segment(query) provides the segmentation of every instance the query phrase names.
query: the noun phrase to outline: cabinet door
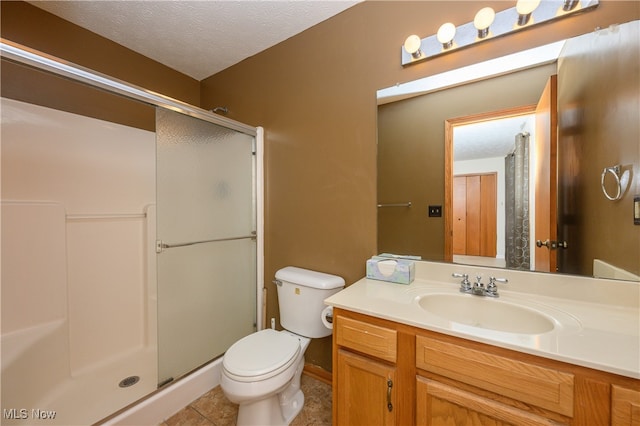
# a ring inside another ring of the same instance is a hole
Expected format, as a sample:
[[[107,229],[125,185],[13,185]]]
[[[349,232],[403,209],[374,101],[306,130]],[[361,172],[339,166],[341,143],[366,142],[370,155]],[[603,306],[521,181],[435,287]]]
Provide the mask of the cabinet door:
[[[612,390],[612,426],[640,426],[640,391],[628,389],[613,385]]]
[[[467,250],[466,245],[467,237],[466,233],[467,227],[467,210],[466,184],[467,180],[466,176],[454,176],[453,181],[453,255],[467,255]]]
[[[570,417],[574,416],[574,375],[563,371],[541,366],[463,346],[431,337],[416,336],[416,366],[421,369],[507,397]]]
[[[420,377],[417,377],[417,424],[428,426],[450,425],[479,426],[498,426],[513,425],[521,426],[558,425],[559,423],[517,408],[434,381]]]
[[[339,349],[337,360],[337,389],[339,390],[334,402],[338,406],[336,424],[348,426],[395,425],[396,399],[397,390],[393,388],[395,384],[395,367]]]

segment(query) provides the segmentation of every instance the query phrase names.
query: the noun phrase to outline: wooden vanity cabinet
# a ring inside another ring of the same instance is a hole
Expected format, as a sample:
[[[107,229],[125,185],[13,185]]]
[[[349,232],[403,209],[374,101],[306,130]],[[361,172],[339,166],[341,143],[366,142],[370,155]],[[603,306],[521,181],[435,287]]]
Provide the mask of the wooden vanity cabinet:
[[[640,426],[640,381],[633,379],[429,331],[339,309],[334,309],[333,386],[333,425],[466,425],[559,425],[588,426],[611,425]],[[388,411],[387,402],[392,403],[392,410]],[[388,388],[389,379],[393,386]]]
[[[455,424],[462,418],[465,425],[530,425],[571,424],[570,418],[573,414],[574,378],[572,374],[471,348],[453,341],[443,340],[437,337],[418,335],[416,345],[416,362],[418,370],[417,385],[417,424],[432,425]]]
[[[635,390],[614,385],[612,388],[612,415],[611,422],[612,426],[640,426],[640,388],[636,386]]]
[[[339,350],[338,355],[338,363],[337,367],[340,372],[340,386],[342,390],[338,395],[339,400],[334,401],[338,409],[337,415],[338,424],[353,425],[396,425],[396,413],[393,408],[397,405],[397,391],[392,386],[397,386],[395,366],[388,365],[353,353],[345,350]]]
[[[415,381],[414,355],[415,351],[414,338],[402,325],[340,310],[334,308],[333,359],[333,421],[335,425],[363,426],[380,425],[406,425],[413,424]]]
[[[560,425],[569,423],[553,421],[544,417],[474,393],[465,391],[453,386],[418,376],[417,394],[416,398],[417,408],[417,420],[416,424],[433,426],[448,425],[476,425],[480,426],[493,425],[529,425],[533,426],[544,425]]]

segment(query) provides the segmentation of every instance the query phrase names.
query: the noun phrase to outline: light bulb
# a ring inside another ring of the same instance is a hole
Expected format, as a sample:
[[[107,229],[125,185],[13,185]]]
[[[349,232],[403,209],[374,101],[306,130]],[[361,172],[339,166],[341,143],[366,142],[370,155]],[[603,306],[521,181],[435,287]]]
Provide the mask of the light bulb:
[[[526,15],[531,13],[539,6],[540,2],[540,0],[518,0],[516,5],[516,9],[518,13],[519,14]]]
[[[485,7],[478,11],[474,19],[474,25],[478,31],[478,38],[484,38],[488,35],[489,29],[495,18],[495,11],[490,7]]]
[[[404,41],[404,47],[407,52],[412,55],[413,58],[419,58],[421,55],[420,46],[421,48],[421,40],[419,36],[415,35],[411,35]]]
[[[519,15],[518,20],[518,25],[522,26],[528,23],[530,19],[531,13],[540,5],[540,0],[518,0],[516,6],[516,10]]]
[[[456,31],[456,27],[451,23],[444,23],[439,29],[437,33],[437,40],[442,44],[444,49],[450,48],[453,44],[453,40],[455,36]]]

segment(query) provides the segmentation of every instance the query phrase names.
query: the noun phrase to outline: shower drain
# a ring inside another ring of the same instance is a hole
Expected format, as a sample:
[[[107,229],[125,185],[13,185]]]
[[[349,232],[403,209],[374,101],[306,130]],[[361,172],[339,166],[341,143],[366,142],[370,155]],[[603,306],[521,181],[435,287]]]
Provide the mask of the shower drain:
[[[119,382],[119,387],[124,388],[129,387],[134,385],[140,380],[139,376],[129,376]]]

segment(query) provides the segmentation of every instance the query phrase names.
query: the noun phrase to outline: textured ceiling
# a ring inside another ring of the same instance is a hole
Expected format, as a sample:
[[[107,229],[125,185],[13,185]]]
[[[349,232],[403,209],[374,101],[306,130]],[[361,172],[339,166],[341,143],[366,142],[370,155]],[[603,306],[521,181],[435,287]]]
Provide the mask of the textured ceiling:
[[[505,157],[509,152],[513,151],[516,135],[521,132],[534,133],[535,119],[535,114],[527,115],[460,126],[454,127],[454,157],[455,161],[462,161],[476,159],[499,157]]]
[[[196,79],[201,80],[235,64],[299,33],[327,19],[356,4],[359,0],[291,0],[287,1],[215,0],[186,1],[148,0],[134,1],[128,0],[106,1],[65,0],[61,1],[29,1],[34,5],[142,54]]]

